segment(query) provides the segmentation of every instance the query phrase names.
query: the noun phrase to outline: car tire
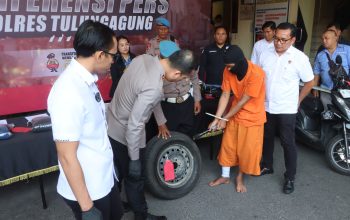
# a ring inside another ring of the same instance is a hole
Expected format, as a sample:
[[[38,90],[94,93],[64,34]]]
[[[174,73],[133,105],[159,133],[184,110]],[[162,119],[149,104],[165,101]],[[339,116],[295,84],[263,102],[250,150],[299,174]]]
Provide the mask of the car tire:
[[[146,187],[151,193],[157,197],[168,200],[175,199],[182,197],[191,191],[197,183],[199,179],[201,168],[201,157],[200,152],[196,144],[187,136],[178,132],[171,132],[171,137],[167,139],[158,138],[157,136],[153,137],[147,144],[145,155],[145,165]],[[164,174],[163,169],[166,159],[170,159],[174,163],[175,176],[175,180],[166,182],[164,179]]]

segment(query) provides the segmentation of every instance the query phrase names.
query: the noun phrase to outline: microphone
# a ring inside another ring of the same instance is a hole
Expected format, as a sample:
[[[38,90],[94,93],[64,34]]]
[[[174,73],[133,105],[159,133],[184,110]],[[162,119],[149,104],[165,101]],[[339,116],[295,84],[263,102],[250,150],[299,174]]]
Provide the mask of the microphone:
[[[342,57],[339,55],[337,55],[335,60],[336,62],[336,64],[341,65],[342,63]]]

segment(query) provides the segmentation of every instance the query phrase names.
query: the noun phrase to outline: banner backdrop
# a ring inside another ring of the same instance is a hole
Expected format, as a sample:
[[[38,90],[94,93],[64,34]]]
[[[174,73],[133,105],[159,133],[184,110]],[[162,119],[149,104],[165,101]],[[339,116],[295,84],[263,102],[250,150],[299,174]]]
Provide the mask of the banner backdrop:
[[[46,109],[46,102],[49,90],[57,77],[75,56],[75,52],[72,46],[74,35],[79,25],[84,21],[90,19],[106,24],[118,35],[122,34],[128,36],[131,42],[131,51],[137,54],[143,54],[150,38],[154,37],[155,19],[161,16],[171,20],[171,32],[179,41],[180,47],[191,49],[199,57],[200,49],[208,44],[212,37],[210,23],[210,14],[211,0],[205,0],[78,0],[0,0],[0,116]],[[110,73],[98,73],[99,77],[98,85],[103,97],[107,101],[110,84]]]

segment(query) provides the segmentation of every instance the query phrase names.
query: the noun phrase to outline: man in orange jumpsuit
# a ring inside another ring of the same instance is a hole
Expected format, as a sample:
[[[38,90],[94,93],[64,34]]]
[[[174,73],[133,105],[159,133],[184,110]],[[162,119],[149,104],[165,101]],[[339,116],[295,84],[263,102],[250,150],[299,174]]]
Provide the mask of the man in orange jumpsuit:
[[[224,60],[226,67],[224,70],[222,86],[222,92],[216,114],[216,118],[208,127],[212,129],[225,129],[220,151],[218,157],[219,164],[222,166],[222,176],[209,183],[210,187],[229,183],[230,179],[230,167],[235,166],[239,166],[239,172],[236,178],[236,191],[241,193],[247,191],[243,181],[243,174],[254,175],[260,175],[260,163],[262,151],[264,122],[266,122],[266,117],[264,104],[265,96],[265,74],[260,67],[246,60],[241,49],[237,46],[230,46],[225,53]],[[233,93],[233,101],[227,113],[224,112],[229,102],[231,90]]]

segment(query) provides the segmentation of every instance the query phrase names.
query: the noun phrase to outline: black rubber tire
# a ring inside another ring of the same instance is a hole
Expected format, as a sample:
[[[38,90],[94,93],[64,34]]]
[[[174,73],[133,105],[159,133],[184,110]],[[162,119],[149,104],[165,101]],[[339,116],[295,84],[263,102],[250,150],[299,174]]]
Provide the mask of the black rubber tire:
[[[171,138],[165,139],[154,137],[147,143],[145,159],[145,164],[146,188],[155,196],[166,200],[176,199],[182,197],[191,191],[198,182],[201,170],[201,157],[200,152],[196,144],[187,136],[181,133],[175,132],[171,132]],[[162,172],[162,168],[167,157],[174,163],[175,171],[175,181],[164,182],[164,176]]]
[[[338,135],[331,139],[326,147],[326,158],[328,163],[333,170],[341,174],[346,175],[350,175],[350,159],[346,160],[344,155],[345,151],[345,146],[343,135]],[[348,141],[349,145],[350,143],[350,137],[347,137]]]

